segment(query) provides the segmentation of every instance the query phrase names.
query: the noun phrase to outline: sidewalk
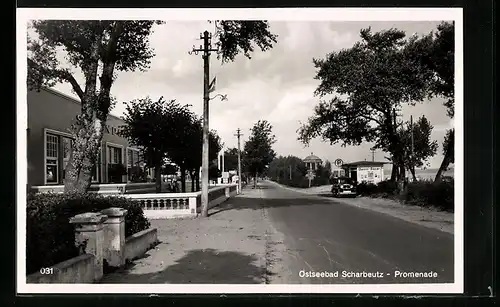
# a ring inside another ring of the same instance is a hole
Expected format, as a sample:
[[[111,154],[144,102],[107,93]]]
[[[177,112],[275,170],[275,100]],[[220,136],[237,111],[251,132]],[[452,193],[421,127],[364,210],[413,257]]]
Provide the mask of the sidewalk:
[[[151,227],[158,228],[158,238],[161,243],[125,268],[104,276],[100,283],[130,283],[134,284],[151,283],[201,284],[206,283],[229,284],[264,284],[280,278],[276,271],[282,269],[275,265],[275,260],[284,249],[283,242],[268,221],[265,209],[254,200],[262,197],[262,190],[249,187],[244,189],[242,194],[225,202],[209,211],[209,217],[203,218],[176,220],[151,220]]]
[[[440,211],[433,208],[426,208],[418,206],[410,206],[394,200],[379,198],[357,197],[355,198],[331,198],[335,201],[365,209],[387,214],[400,219],[427,227],[437,229],[454,235],[454,214],[449,212]],[[283,188],[306,194],[314,195],[322,197],[332,197],[330,191],[331,185],[320,186],[303,189],[287,187],[274,182],[268,181],[273,184],[281,186]]]

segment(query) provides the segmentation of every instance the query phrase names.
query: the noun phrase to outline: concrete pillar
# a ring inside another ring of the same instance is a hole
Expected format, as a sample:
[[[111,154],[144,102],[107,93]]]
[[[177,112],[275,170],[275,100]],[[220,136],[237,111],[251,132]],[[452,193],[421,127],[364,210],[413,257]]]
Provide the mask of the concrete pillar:
[[[79,245],[86,241],[84,253],[94,255],[94,280],[98,280],[102,278],[103,274],[103,256],[104,226],[103,222],[107,220],[107,216],[100,213],[84,213],[75,216],[70,219],[70,223],[75,225],[75,244]]]
[[[189,205],[190,213],[195,216],[197,215],[197,197],[189,197]]]
[[[125,217],[127,213],[127,210],[120,208],[115,208],[113,207],[102,210],[101,214],[105,215],[109,218],[104,223],[104,243],[103,247],[104,253],[104,257],[110,266],[115,267],[119,267],[125,264],[124,254],[125,240]]]

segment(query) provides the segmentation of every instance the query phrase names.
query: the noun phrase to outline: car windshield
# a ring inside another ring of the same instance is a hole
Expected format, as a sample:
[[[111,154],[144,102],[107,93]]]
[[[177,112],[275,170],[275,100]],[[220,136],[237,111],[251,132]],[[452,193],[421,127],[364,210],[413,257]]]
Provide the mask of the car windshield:
[[[338,180],[338,184],[351,184],[353,183],[352,179],[348,178],[339,178]]]

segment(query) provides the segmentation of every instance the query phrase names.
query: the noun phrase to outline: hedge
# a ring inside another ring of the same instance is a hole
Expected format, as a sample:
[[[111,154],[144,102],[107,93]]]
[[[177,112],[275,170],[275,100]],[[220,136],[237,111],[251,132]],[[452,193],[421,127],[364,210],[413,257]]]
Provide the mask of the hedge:
[[[79,248],[75,246],[75,240],[74,225],[69,223],[69,219],[78,214],[88,212],[97,212],[110,207],[118,207],[128,210],[125,220],[126,237],[149,228],[150,224],[138,202],[122,197],[103,196],[95,193],[77,194],[29,193],[27,197],[27,220],[26,265],[27,274],[33,273],[44,267],[50,266],[77,256],[79,252]]]
[[[309,179],[306,177],[300,177],[296,176],[291,179],[289,177],[277,179],[278,178],[271,178],[272,180],[276,182],[290,187],[299,188],[308,188],[309,186]],[[311,187],[318,186],[329,185],[330,183],[328,178],[316,176],[311,182]]]
[[[408,204],[422,206],[433,206],[443,210],[452,211],[454,210],[454,184],[452,180],[450,181],[442,181],[437,183],[428,181],[419,181],[408,184],[402,196],[403,200]]]
[[[440,182],[424,181],[409,182],[401,194],[398,192],[397,183],[389,180],[383,181],[376,185],[369,183],[361,183],[357,186],[358,192],[361,196],[365,196],[389,198],[395,198],[403,201],[408,204],[427,207],[428,206],[433,206],[443,210],[450,211],[454,211],[454,180],[451,178]]]

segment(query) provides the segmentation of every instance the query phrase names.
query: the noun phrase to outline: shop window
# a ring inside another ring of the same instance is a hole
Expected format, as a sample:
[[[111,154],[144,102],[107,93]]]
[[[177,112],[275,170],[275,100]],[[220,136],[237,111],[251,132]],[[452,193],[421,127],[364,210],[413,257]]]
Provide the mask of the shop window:
[[[63,170],[62,175],[63,173],[63,179],[65,179],[65,177],[67,166],[70,160],[71,153],[73,148],[73,140],[70,138],[66,137],[62,137],[62,158],[63,164],[62,166]]]
[[[122,148],[116,147],[108,146],[108,153],[107,157],[108,165],[108,183],[121,183],[123,179],[122,178],[123,175],[126,174],[126,169],[122,162]]]
[[[59,160],[59,153],[58,155],[59,147],[59,140],[58,136],[51,134],[46,134],[46,183],[51,184],[58,183]]]
[[[101,149],[99,149],[96,161],[93,166],[92,168],[91,177],[91,181],[95,183],[95,182],[99,182],[99,173],[101,162]]]
[[[139,162],[139,151],[135,149],[127,149],[127,169],[128,181],[133,182],[143,182],[145,181],[145,177],[144,170],[140,167]]]

